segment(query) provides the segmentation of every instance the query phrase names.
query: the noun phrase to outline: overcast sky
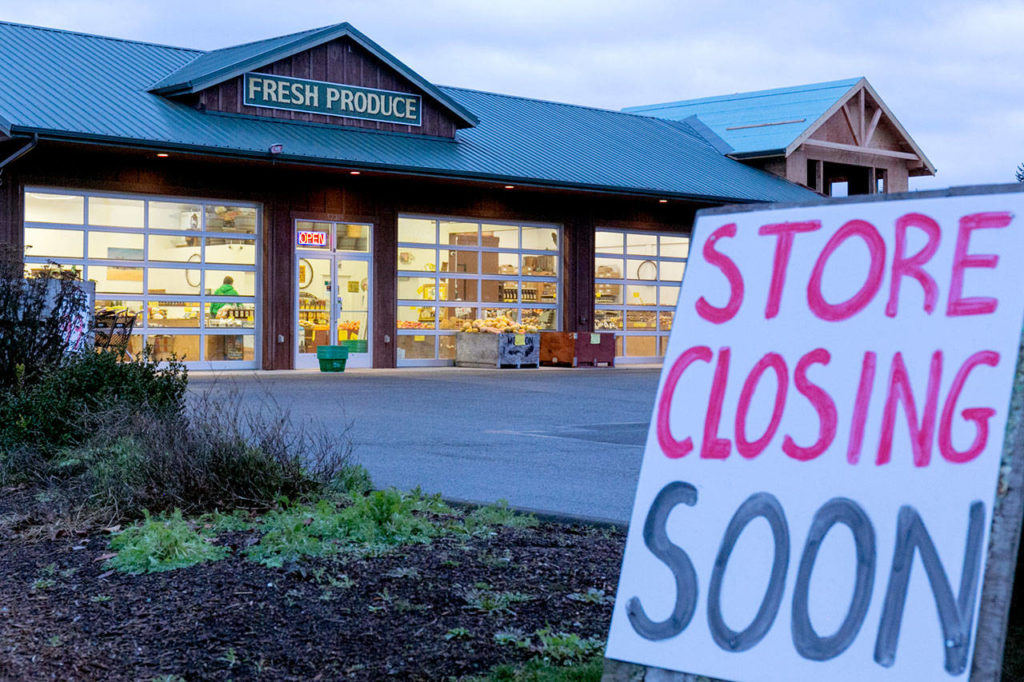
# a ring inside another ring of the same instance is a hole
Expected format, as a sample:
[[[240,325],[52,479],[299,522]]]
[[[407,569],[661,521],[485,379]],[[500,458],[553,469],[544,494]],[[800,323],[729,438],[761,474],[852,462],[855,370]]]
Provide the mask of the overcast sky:
[[[662,0],[511,0],[379,0],[205,1],[143,2],[139,0],[0,0],[0,19],[201,49],[212,49],[346,20],[430,81],[436,83],[614,109],[634,105],[865,76],[938,169],[938,177],[911,179],[911,189],[1013,181],[1015,167],[1024,160],[1024,2],[947,2],[943,0],[777,2]]]

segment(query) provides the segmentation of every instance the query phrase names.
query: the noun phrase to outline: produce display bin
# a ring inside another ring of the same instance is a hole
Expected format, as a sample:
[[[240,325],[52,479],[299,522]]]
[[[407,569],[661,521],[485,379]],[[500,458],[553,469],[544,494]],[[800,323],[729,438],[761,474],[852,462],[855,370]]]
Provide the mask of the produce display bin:
[[[322,345],[317,348],[317,356],[321,372],[343,372],[346,365],[349,351],[348,347],[340,346]]]
[[[507,333],[502,334],[462,332],[456,334],[456,366],[465,367],[516,367],[529,366],[540,367],[540,335],[536,333],[515,334]]]
[[[540,361],[544,365],[567,366],[575,367],[582,365],[596,366],[602,362],[610,367],[614,367],[615,349],[615,335],[610,333],[605,334],[564,332],[541,332]]]

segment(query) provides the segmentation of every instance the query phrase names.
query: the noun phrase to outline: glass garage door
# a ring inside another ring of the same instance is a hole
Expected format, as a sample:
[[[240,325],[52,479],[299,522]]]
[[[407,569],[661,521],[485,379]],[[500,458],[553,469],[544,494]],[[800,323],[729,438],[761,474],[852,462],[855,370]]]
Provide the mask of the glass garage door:
[[[160,360],[173,355],[195,369],[257,368],[260,312],[257,302],[260,282],[257,261],[260,221],[260,208],[252,204],[133,195],[74,192],[44,188],[28,188],[25,193],[25,261],[28,272],[52,260],[79,271],[81,279],[96,281],[97,310],[125,310],[138,314],[130,350],[137,354],[146,343]]]
[[[617,362],[658,362],[665,354],[689,249],[689,235],[598,229],[595,234],[595,332],[615,332]]]

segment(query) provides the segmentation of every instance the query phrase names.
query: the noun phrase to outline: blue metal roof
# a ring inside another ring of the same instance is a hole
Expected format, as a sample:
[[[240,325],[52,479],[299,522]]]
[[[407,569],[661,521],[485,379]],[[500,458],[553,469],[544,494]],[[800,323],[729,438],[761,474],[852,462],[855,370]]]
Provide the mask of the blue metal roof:
[[[633,107],[626,108],[625,111],[674,120],[682,120],[694,115],[733,148],[733,156],[782,153],[803,133],[863,79],[856,78],[822,83]]]
[[[811,191],[725,157],[688,126],[650,117],[454,88],[438,88],[447,98],[479,117],[479,126],[457,131],[455,140],[198,111],[186,104],[149,92],[153,84],[188,65],[203,53],[197,51],[0,22],[0,125],[10,134],[38,134],[44,139],[91,141],[146,148],[189,151],[267,160],[270,144],[283,143],[284,151],[277,160],[544,186],[702,199],[716,202],[799,201],[817,196]]]
[[[352,39],[384,62],[436,101],[462,122],[463,126],[471,126],[477,123],[475,116],[461,107],[434,86],[356,29],[346,22],[333,25],[202,53],[183,67],[165,77],[151,88],[151,92],[170,96],[197,92],[222,82],[263,67],[343,36]]]

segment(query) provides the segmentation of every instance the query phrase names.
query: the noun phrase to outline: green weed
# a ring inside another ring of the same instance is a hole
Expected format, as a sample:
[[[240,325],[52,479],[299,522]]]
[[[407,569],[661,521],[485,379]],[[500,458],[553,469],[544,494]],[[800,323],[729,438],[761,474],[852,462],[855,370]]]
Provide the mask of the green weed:
[[[463,639],[467,639],[471,637],[469,630],[463,627],[457,627],[448,630],[444,636],[445,640]]]
[[[105,564],[119,571],[134,574],[156,572],[188,567],[196,564],[225,558],[230,552],[229,548],[213,545],[182,518],[180,510],[176,510],[170,517],[151,517],[146,512],[144,521],[114,536],[110,542],[110,548],[118,553]]]
[[[41,591],[49,589],[56,585],[56,581],[51,578],[39,578],[32,582],[31,587],[33,591]]]
[[[582,593],[572,593],[566,596],[568,600],[599,605],[609,604],[614,602],[614,597],[606,595],[605,591],[594,588],[588,588],[586,592]]]
[[[539,658],[545,662],[564,665],[580,663],[604,650],[604,642],[596,638],[582,638],[575,633],[557,632],[553,631],[549,628],[545,628],[534,633],[538,640],[536,648]]]
[[[521,666],[509,665],[500,665],[484,676],[471,678],[464,682],[600,682],[603,674],[603,657],[596,656],[581,664],[572,666],[562,666],[549,663],[539,660],[532,660]]]
[[[468,608],[483,613],[491,614],[500,612],[507,613],[512,613],[512,605],[532,600],[532,596],[519,592],[509,592],[493,591],[487,588],[474,587],[474,588],[463,591],[462,596],[466,603]]]
[[[518,528],[536,527],[539,523],[535,516],[516,512],[510,509],[508,499],[499,499],[495,504],[476,508],[466,516],[466,526],[500,526]]]

